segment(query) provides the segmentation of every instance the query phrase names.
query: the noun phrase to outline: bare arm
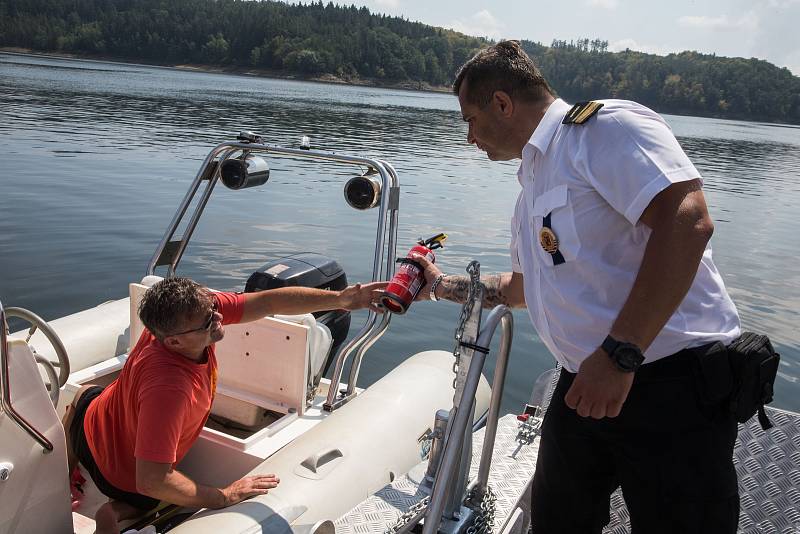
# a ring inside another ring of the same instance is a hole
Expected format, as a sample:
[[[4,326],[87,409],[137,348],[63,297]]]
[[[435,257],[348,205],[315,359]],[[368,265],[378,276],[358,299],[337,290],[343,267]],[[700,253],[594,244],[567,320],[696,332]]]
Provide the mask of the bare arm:
[[[487,289],[484,296],[483,307],[492,308],[500,304],[515,308],[522,308],[526,307],[524,296],[522,273],[512,272],[483,276],[481,280]],[[435,290],[436,298],[449,300],[464,304],[469,294],[469,288],[470,278],[465,276],[446,275]],[[420,290],[417,300],[429,300],[431,284],[442,272],[437,266],[422,256],[417,256],[413,259],[421,264],[425,270],[426,285]]]
[[[656,196],[641,216],[640,221],[652,229],[641,266],[631,291],[610,332],[618,340],[634,343],[644,351],[653,341],[685,297],[696,275],[698,267],[706,246],[713,233],[714,226],[709,214],[699,180],[673,184]]]
[[[484,284],[486,289],[482,306],[489,309],[501,304],[513,308],[526,308],[523,286],[523,274],[516,272],[511,272],[485,276],[480,279]],[[442,281],[436,289],[436,298],[443,298],[460,303],[464,303],[469,294],[470,279],[466,276],[459,276],[449,275],[444,277]]]
[[[280,480],[274,475],[257,475],[243,478],[222,489],[198,484],[179,471],[172,468],[171,464],[146,461],[136,458],[136,481],[137,491],[144,495],[181,506],[204,508],[220,508],[229,506],[250,497],[268,493],[269,489],[275,488]]]
[[[356,284],[339,291],[333,291],[303,287],[287,287],[245,294],[245,300],[244,311],[241,322],[245,323],[259,319],[267,315],[278,314],[299,314],[332,309],[342,309],[353,310],[368,307],[376,311],[380,311],[375,306],[383,288],[387,285],[386,281],[366,284]]]

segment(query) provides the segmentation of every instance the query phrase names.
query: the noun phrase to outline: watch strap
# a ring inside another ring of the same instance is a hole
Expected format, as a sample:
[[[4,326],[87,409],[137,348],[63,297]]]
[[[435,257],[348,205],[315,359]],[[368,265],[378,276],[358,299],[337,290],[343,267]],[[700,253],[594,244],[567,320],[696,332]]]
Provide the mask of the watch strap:
[[[610,335],[608,335],[600,346],[607,353],[618,369],[624,372],[635,372],[644,361],[644,357],[643,353],[639,347],[632,343],[623,342],[617,340]],[[629,358],[632,352],[636,355],[633,359]],[[619,350],[622,346],[623,350]]]
[[[610,335],[608,335],[604,340],[601,345],[601,347],[609,356],[613,356],[613,354],[616,349],[621,343],[621,342],[617,340]]]

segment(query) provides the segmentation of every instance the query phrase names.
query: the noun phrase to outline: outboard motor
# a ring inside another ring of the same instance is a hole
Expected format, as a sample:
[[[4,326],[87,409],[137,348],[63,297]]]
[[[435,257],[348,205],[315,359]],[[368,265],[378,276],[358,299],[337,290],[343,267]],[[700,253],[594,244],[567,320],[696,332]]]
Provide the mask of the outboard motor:
[[[245,292],[253,292],[290,286],[298,286],[311,287],[329,290],[340,290],[347,287],[347,277],[341,266],[334,260],[317,253],[303,252],[274,260],[262,266],[249,277],[245,286]],[[326,373],[339,348],[348,335],[351,319],[350,312],[345,310],[318,311],[313,314],[318,322],[327,326],[332,336],[332,344],[321,373]],[[315,377],[315,381],[319,380],[320,376]]]

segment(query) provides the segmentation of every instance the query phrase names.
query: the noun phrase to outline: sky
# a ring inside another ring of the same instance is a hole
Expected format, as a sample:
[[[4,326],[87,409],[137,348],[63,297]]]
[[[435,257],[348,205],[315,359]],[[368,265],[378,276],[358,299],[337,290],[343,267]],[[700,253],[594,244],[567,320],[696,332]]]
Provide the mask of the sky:
[[[497,39],[506,38],[536,41],[549,46],[553,39],[567,40],[585,38],[607,40],[611,51],[630,49],[662,55],[689,50],[726,56],[764,59],[780,67],[787,67],[797,76],[800,72],[800,0],[559,0],[548,2],[529,0],[480,1],[475,0],[342,0],[336,3],[369,7],[372,12],[394,15],[431,25],[454,29],[466,34]]]

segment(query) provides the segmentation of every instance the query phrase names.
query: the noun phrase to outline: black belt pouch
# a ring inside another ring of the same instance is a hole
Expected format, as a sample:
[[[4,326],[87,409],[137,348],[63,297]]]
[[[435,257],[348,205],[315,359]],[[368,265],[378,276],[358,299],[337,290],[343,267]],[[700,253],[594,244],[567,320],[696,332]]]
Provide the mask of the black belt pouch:
[[[734,386],[734,380],[729,359],[725,345],[719,341],[702,346],[686,350],[694,355],[696,359],[698,384],[697,390],[702,403],[709,409],[720,406],[720,404],[729,399]]]
[[[764,431],[773,426],[767,417],[763,406],[773,400],[773,389],[780,359],[767,336],[750,332],[744,332],[741,336],[728,346],[728,354],[734,378],[734,387],[731,400],[731,411],[739,423],[746,423],[758,410],[760,423]]]

